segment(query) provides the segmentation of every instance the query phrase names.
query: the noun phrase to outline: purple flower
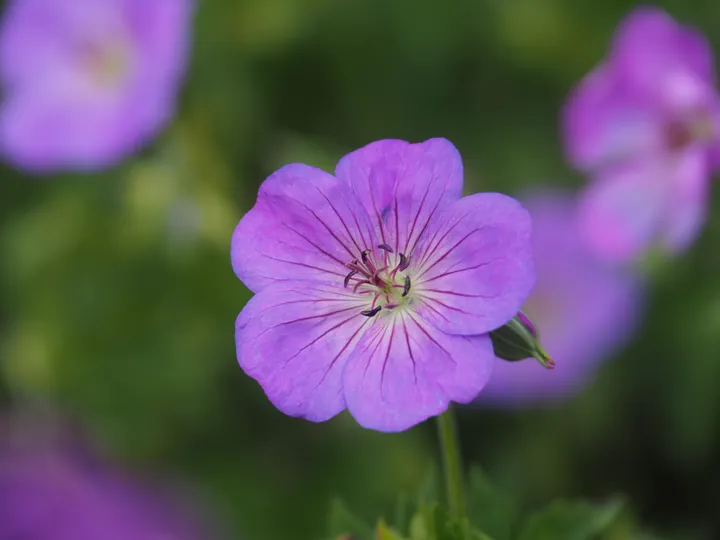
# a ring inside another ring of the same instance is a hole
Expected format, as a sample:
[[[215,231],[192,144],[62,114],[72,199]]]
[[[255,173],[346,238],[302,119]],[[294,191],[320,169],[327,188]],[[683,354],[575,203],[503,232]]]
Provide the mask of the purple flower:
[[[637,279],[617,267],[601,262],[589,253],[576,226],[574,198],[562,193],[535,194],[524,200],[533,220],[533,238],[537,283],[523,309],[529,314],[536,326],[543,346],[555,361],[554,369],[549,371],[532,359],[518,362],[497,361],[489,382],[479,397],[479,402],[511,405],[562,399],[580,390],[592,377],[599,364],[611,354],[631,336],[637,325],[641,296],[641,286]]]
[[[713,56],[709,45],[699,32],[680,25],[659,8],[637,8],[620,25],[607,58],[579,83],[571,95],[564,111],[563,125],[566,150],[572,165],[592,176],[593,180],[583,194],[581,206],[581,225],[590,244],[601,256],[626,262],[654,248],[676,253],[687,247],[698,233],[705,218],[709,174],[720,164],[720,100],[716,91]]]
[[[0,540],[196,540],[208,538],[206,530],[195,517],[190,517],[185,506],[133,480],[102,461],[86,447],[76,442],[69,444],[46,443],[32,437],[25,441],[9,440],[5,429],[0,446]]]
[[[177,92],[185,67],[192,6],[192,0],[10,0],[0,25],[0,76],[4,98],[0,107],[0,151],[8,160],[25,169],[40,172],[74,169],[93,170],[112,164],[132,153],[153,138],[173,114]]]
[[[259,382],[274,405],[286,414],[323,422],[347,408],[362,426],[382,431],[400,431],[444,411],[451,401],[466,403],[475,398],[488,379],[494,359],[488,332],[507,322],[517,312],[532,288],[534,277],[531,254],[529,214],[514,200],[501,194],[476,194],[460,199],[463,179],[461,158],[452,144],[440,138],[415,145],[393,139],[375,142],[342,158],[333,175],[298,163],[281,168],[262,183],[255,206],[242,218],[232,238],[232,260],[235,272],[255,294],[236,320],[237,359],[244,370]]]

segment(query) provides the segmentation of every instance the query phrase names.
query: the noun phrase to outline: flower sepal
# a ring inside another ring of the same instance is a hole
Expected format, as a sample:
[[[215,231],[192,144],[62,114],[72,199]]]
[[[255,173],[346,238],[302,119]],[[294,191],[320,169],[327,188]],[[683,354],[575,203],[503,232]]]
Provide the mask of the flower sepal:
[[[544,368],[551,369],[555,368],[555,363],[541,345],[536,327],[527,315],[520,311],[506,324],[490,333],[494,351],[496,357],[509,362],[521,361],[530,358],[535,358]]]

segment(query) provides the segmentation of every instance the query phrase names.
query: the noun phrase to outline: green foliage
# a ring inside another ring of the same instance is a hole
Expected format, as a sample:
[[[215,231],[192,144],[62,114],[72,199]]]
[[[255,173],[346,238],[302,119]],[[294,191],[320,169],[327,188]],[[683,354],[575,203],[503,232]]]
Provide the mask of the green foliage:
[[[502,493],[493,486],[483,471],[478,467],[473,467],[469,473],[468,514],[472,523],[495,540],[513,540],[513,533],[519,518],[519,512],[518,503],[509,496]]]
[[[398,137],[416,141],[441,135],[453,141],[463,155],[466,192],[497,191],[515,195],[544,186],[580,189],[583,180],[566,165],[558,136],[558,112],[572,85],[598,62],[617,23],[637,2],[624,0],[199,0],[191,66],[175,119],[151,146],[124,164],[103,173],[36,178],[0,164],[0,402],[51,403],[71,415],[124,465],[180,481],[202,495],[227,524],[231,538],[262,540],[319,539],[325,530],[328,498],[338,492],[365,516],[384,515],[392,529],[406,537],[420,504],[439,500],[436,486],[392,509],[397,492],[418,493],[434,454],[434,426],[421,426],[400,435],[365,432],[345,415],[319,425],[283,416],[236,363],[232,323],[250,295],[231,271],[228,250],[234,226],[255,200],[259,183],[276,168],[294,161],[329,169],[346,152],[379,138]],[[649,290],[645,324],[627,351],[607,360],[582,394],[552,407],[505,411],[466,407],[459,420],[465,458],[482,464],[507,495],[499,495],[474,471],[469,479],[471,524],[494,540],[516,540],[523,527],[553,521],[548,517],[527,517],[524,507],[571,493],[596,497],[615,486],[625,491],[655,532],[679,540],[712,538],[717,526],[716,480],[720,475],[720,391],[720,279],[720,190],[716,183],[704,235],[680,261],[652,261],[659,278]],[[662,0],[660,4],[720,43],[717,1]],[[376,535],[373,518],[363,533]]]
[[[374,529],[366,522],[355,516],[342,504],[336,501],[331,505],[329,534],[331,538],[348,536],[354,540],[642,540],[654,538],[640,531],[622,498],[615,498],[603,503],[592,504],[584,501],[555,501],[538,510],[521,512],[519,502],[495,488],[480,468],[475,467],[470,472],[468,486],[468,517],[459,521],[451,518],[445,508],[437,502],[427,500],[427,491],[418,496],[413,515],[406,527],[400,525],[390,528],[382,518]]]
[[[354,539],[362,540],[372,538],[374,534],[373,527],[352,513],[342,501],[336,499],[331,504],[328,521],[328,534],[330,538],[349,536]]]
[[[574,502],[558,501],[551,503],[548,507],[533,514],[528,520],[517,540],[593,540],[599,538],[609,538],[608,536],[604,536],[618,519],[623,508],[623,502],[616,500],[605,504],[593,505],[582,502]]]

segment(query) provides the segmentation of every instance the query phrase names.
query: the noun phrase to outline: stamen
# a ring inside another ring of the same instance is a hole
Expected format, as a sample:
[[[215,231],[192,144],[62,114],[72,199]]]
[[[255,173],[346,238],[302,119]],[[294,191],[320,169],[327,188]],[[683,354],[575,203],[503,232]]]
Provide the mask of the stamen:
[[[361,311],[361,314],[367,317],[373,317],[383,308],[380,306],[378,306],[372,309]]]
[[[358,273],[358,271],[356,270],[352,270],[344,279],[344,288],[347,288],[350,280],[354,275]]]
[[[365,284],[369,285],[373,285],[370,281],[364,280],[360,280],[362,281],[358,281],[353,288],[353,292],[357,292],[357,290],[361,285]]]
[[[376,267],[371,257],[372,251],[368,249],[361,251],[361,257],[363,262],[369,271],[370,274],[376,272]]]
[[[405,276],[403,291],[402,295],[400,296],[405,297],[409,293],[411,286],[411,281],[409,276]]]
[[[389,253],[393,253],[393,251],[391,247],[387,244],[379,244],[377,247]]]
[[[409,266],[410,262],[410,258],[401,253],[400,256],[400,263],[398,267],[399,272],[400,271],[405,271]]]
[[[346,263],[345,266],[351,270],[353,270],[367,278],[371,277],[369,272],[368,274],[368,270],[364,267],[359,265],[359,262],[356,260],[350,263]]]
[[[395,308],[399,306],[399,304],[395,303],[388,303],[383,306],[386,309],[390,310]]]

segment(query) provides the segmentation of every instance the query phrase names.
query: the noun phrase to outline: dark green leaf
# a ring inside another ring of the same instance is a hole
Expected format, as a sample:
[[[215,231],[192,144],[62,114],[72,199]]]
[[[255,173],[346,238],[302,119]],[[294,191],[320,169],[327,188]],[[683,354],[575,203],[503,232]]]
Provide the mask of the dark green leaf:
[[[410,526],[410,540],[494,540],[474,529],[467,518],[460,522],[451,519],[443,508],[436,503],[421,506],[421,507],[412,519]]]
[[[469,490],[468,513],[471,523],[486,534],[490,535],[495,540],[511,540],[519,518],[518,513],[518,506],[512,498],[500,492],[493,486],[480,468],[476,467],[470,471],[469,480]]]
[[[354,515],[341,500],[337,500],[332,501],[328,519],[328,525],[327,527],[330,538],[334,538],[349,534],[354,540],[369,540],[374,539],[374,534],[373,527]]]
[[[620,516],[624,505],[621,500],[613,500],[603,505],[592,505],[588,503],[558,501],[531,516],[519,537],[518,540],[593,540],[610,528]]]

